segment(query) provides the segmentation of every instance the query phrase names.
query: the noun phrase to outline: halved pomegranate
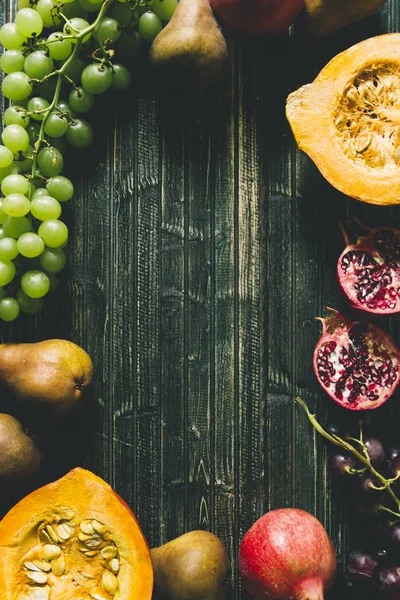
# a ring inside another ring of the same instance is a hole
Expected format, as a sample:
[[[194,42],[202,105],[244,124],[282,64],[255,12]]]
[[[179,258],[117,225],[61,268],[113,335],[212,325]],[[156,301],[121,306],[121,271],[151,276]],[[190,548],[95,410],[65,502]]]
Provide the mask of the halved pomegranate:
[[[362,410],[375,409],[385,403],[393,393],[400,380],[400,351],[387,333],[375,325],[360,321],[350,322],[334,309],[329,309],[329,313],[325,319],[320,319],[323,324],[323,332],[314,352],[313,364],[317,378],[324,390],[340,405],[351,410]]]
[[[364,236],[359,236],[355,244],[350,244],[347,233],[342,229],[346,245],[345,249],[339,258],[337,266],[337,273],[339,282],[343,290],[355,308],[377,314],[391,314],[400,312],[400,230],[387,227],[372,229],[360,224],[368,233]]]

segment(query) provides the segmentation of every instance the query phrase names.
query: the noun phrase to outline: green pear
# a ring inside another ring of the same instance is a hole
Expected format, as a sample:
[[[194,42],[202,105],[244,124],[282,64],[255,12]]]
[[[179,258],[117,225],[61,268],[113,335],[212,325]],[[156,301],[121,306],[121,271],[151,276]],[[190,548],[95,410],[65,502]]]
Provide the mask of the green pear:
[[[155,39],[150,50],[150,63],[167,77],[178,77],[181,83],[203,87],[207,87],[219,81],[224,71],[228,55],[226,41],[215,19],[208,0],[180,0],[178,5],[170,21]]]
[[[227,600],[229,592],[230,561],[222,542],[214,534],[201,530],[187,533],[157,548],[151,550],[154,571],[155,587],[159,598],[166,600]]]

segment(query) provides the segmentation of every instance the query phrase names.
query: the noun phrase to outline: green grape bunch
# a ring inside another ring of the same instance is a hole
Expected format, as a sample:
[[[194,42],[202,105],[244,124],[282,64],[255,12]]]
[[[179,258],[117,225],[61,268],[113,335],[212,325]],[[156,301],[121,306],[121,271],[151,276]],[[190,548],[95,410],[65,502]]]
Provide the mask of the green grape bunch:
[[[62,204],[71,200],[74,193],[73,182],[63,174],[65,153],[69,146],[76,150],[89,148],[94,138],[94,130],[87,117],[95,103],[96,96],[110,89],[126,90],[131,82],[131,73],[125,63],[134,58],[153,41],[172,16],[178,0],[19,0],[14,22],[6,23],[0,28],[0,44],[5,48],[0,57],[0,68],[3,72],[2,94],[10,102],[4,113],[0,149],[0,319],[9,322],[15,320],[20,313],[37,314],[42,308],[45,296],[55,290],[58,282],[57,277],[66,264],[65,248],[68,241],[68,229],[62,218]]]

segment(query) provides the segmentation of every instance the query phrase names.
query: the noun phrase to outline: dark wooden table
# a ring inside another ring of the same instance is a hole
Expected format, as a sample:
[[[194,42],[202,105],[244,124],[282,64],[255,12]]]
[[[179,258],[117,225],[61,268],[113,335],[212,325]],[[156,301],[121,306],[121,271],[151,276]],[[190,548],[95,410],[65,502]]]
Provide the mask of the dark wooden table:
[[[3,339],[21,342],[62,336],[86,347],[96,367],[95,393],[97,411],[83,437],[91,440],[84,455],[75,456],[77,440],[72,434],[55,453],[58,474],[71,464],[82,464],[106,479],[132,507],[152,547],[190,530],[203,527],[221,536],[233,560],[233,599],[242,598],[235,557],[243,534],[262,513],[276,507],[297,506],[312,512],[325,524],[342,560],[348,543],[348,519],[345,498],[333,494],[325,466],[326,447],[314,434],[303,412],[293,402],[299,394],[324,421],[330,402],[316,383],[310,360],[321,327],[314,317],[323,314],[326,305],[350,312],[336,282],[335,265],[343,246],[338,221],[352,214],[367,224],[400,224],[399,208],[376,208],[344,197],[325,182],[311,161],[296,148],[283,110],[288,92],[313,79],[331,57],[359,40],[400,28],[399,1],[391,0],[378,14],[306,49],[299,46],[295,34],[274,42],[230,44],[231,76],[226,95],[216,99],[208,112],[178,96],[179,111],[171,111],[166,100],[153,92],[143,73],[134,78],[132,90],[117,101],[104,99],[93,116],[97,137],[93,151],[69,157],[70,174],[77,186],[66,215],[71,228],[66,285],[41,316],[2,326]],[[399,320],[384,318],[383,323],[400,343]],[[2,512],[15,500],[2,490]],[[10,6],[2,4],[4,19],[9,19]],[[388,409],[396,418],[395,400]]]

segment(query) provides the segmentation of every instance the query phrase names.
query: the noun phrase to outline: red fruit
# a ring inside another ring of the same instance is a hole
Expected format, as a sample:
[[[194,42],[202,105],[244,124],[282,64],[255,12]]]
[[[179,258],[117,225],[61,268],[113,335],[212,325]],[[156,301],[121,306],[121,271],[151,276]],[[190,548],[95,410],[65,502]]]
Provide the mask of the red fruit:
[[[337,273],[340,285],[354,307],[365,311],[377,314],[392,314],[400,311],[400,230],[387,227],[372,229],[363,226],[368,232],[366,236],[358,238],[356,244],[350,244],[347,234],[343,231],[346,247],[338,260]]]
[[[324,390],[340,405],[351,410],[365,410],[377,408],[386,402],[393,393],[400,380],[400,352],[395,343],[387,333],[377,326],[364,322],[349,322],[335,310],[329,308],[330,314],[324,319],[320,319],[323,323],[323,330],[322,335],[315,349],[313,363],[317,378]]]
[[[241,35],[263,36],[272,37],[280,34],[287,30],[301,10],[304,5],[304,0],[210,0],[210,4],[226,29]]]
[[[268,600],[323,600],[324,594],[330,587],[336,571],[336,557],[335,550],[322,524],[311,514],[300,509],[289,508],[273,510],[265,514],[251,527],[242,540],[239,551],[239,566],[245,587],[254,598]]]

